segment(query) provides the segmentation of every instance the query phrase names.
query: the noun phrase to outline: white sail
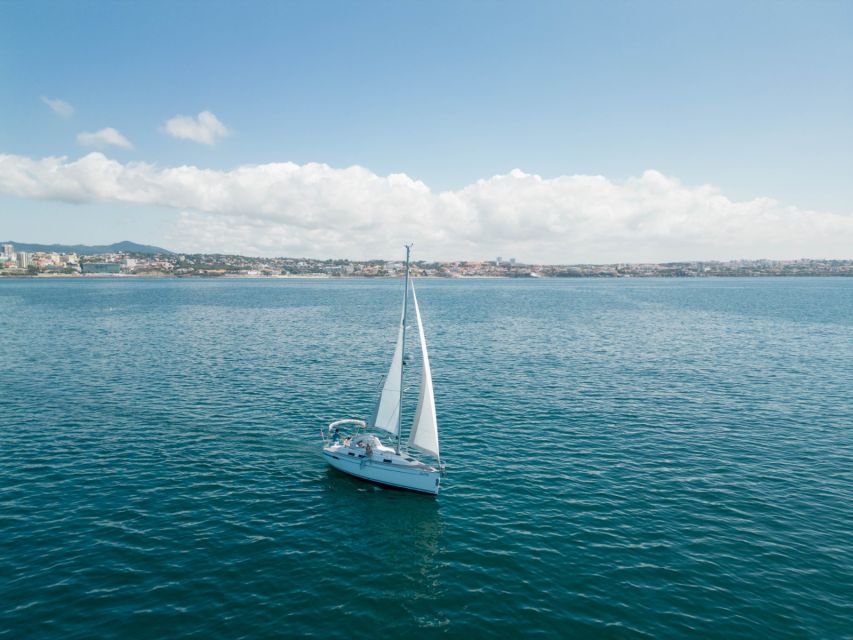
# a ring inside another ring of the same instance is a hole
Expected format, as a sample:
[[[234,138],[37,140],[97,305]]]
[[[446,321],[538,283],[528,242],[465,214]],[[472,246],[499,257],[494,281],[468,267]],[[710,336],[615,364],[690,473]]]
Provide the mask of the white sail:
[[[394,353],[381,393],[374,412],[371,425],[384,430],[394,435],[399,435],[399,413],[401,389],[401,374],[403,354],[403,326],[401,321]]]
[[[413,283],[412,284],[412,297],[416,314],[420,346],[422,357],[422,370],[418,403],[408,442],[408,446],[440,459],[437,422],[430,366],[423,326]]]

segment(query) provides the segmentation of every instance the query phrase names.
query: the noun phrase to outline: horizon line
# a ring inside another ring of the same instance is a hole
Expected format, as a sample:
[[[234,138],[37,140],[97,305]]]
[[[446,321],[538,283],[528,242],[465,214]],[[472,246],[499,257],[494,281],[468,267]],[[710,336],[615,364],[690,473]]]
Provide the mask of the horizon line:
[[[702,263],[721,263],[745,261],[754,262],[840,261],[845,262],[853,261],[853,256],[844,258],[803,256],[790,258],[744,257],[725,259],[714,258],[700,259],[625,261],[594,262],[590,261],[576,262],[534,262],[496,256],[496,259],[428,259],[412,260],[412,264],[423,263],[431,264],[452,263],[494,263],[501,266],[572,266],[581,265],[598,266],[621,265],[656,265]],[[141,253],[149,255],[215,256],[248,258],[258,260],[308,260],[318,262],[349,262],[353,263],[384,262],[389,263],[402,262],[402,259],[373,258],[357,259],[345,257],[320,258],[305,256],[292,256],[282,255],[268,256],[221,252],[198,252],[176,251],[153,245],[149,245],[129,240],[124,240],[107,244],[76,244],[0,241],[0,246],[8,244],[14,245],[53,247],[105,248],[123,244],[130,244],[160,250],[156,252],[131,251],[123,250],[108,251],[90,255],[103,255],[107,253]],[[46,252],[34,250],[32,252]]]

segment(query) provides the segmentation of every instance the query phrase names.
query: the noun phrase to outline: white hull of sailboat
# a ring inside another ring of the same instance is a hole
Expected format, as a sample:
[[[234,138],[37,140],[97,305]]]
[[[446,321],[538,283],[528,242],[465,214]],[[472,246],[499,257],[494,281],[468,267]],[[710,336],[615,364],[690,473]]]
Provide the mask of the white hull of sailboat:
[[[402,465],[384,462],[380,459],[372,460],[365,457],[359,458],[348,455],[345,447],[324,447],[323,454],[329,464],[336,469],[361,479],[387,486],[435,495],[439,493],[440,479],[440,470],[425,465]]]

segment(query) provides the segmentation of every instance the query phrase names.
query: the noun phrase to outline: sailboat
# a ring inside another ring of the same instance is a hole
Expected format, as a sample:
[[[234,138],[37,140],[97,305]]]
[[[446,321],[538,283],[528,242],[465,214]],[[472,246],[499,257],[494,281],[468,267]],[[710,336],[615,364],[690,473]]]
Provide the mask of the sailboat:
[[[355,477],[383,485],[434,495],[438,494],[443,467],[441,462],[435,404],[429,358],[422,320],[413,283],[409,277],[410,245],[406,245],[406,261],[403,306],[396,344],[388,373],[384,376],[372,415],[369,420],[351,419],[336,420],[330,424],[325,432],[321,429],[323,441],[322,454],[332,467]],[[401,446],[401,431],[407,311],[410,290],[416,317],[422,364],[418,402],[405,449]],[[425,462],[417,457],[413,450],[435,461]]]

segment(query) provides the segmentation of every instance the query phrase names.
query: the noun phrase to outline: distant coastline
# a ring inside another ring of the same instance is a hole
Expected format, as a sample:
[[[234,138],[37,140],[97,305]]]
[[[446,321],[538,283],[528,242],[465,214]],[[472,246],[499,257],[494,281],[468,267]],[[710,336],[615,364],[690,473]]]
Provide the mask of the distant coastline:
[[[400,277],[404,270],[400,261],[294,258],[267,258],[222,254],[196,254],[160,253],[158,248],[125,241],[108,246],[111,250],[99,253],[78,253],[69,245],[0,244],[0,277],[93,277],[116,276],[123,277],[274,278],[367,278]],[[696,277],[853,276],[853,260],[831,260],[827,259],[700,261],[653,263],[569,264],[529,264],[499,257],[488,261],[414,262],[411,273],[419,277],[456,278],[603,278]],[[27,251],[32,246],[55,247],[63,250]]]

